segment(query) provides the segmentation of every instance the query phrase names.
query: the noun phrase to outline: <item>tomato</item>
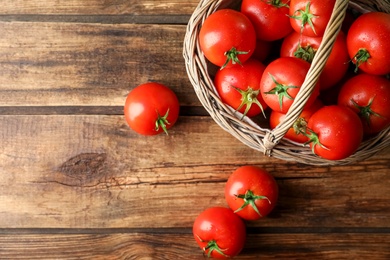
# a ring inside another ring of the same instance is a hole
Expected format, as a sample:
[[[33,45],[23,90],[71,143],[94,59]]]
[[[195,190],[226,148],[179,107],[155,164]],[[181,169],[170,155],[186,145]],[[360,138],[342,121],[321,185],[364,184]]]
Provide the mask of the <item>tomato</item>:
[[[341,88],[338,98],[338,104],[347,106],[354,110],[360,117],[362,121],[364,129],[364,133],[367,135],[375,134],[381,131],[390,125],[390,81],[380,76],[365,74],[360,74],[348,80]]]
[[[240,253],[244,246],[246,238],[246,228],[243,220],[230,209],[222,207],[211,207],[200,213],[193,223],[193,234],[196,241],[200,247],[209,257],[218,258],[227,258],[236,256]]]
[[[260,93],[260,82],[265,66],[260,62],[254,59],[251,59],[241,65],[237,64],[228,68],[226,68],[217,72],[214,79],[214,84],[223,102],[229,105],[234,109],[250,117],[256,116],[265,110],[267,106],[264,101]]]
[[[310,66],[310,64],[304,60],[293,57],[281,57],[271,62],[266,68],[263,74],[260,84],[260,88],[262,96],[266,104],[273,110],[286,113],[292,104],[303,83]],[[306,103],[305,107],[308,107],[312,105],[319,94],[320,86],[317,82],[311,95]]]
[[[283,137],[299,143],[304,143],[308,141],[308,137],[300,132],[307,127],[307,123],[312,115],[323,106],[323,103],[317,98],[313,105],[303,110],[299,117],[296,121],[286,133]],[[282,122],[285,118],[286,114],[276,111],[272,111],[270,115],[270,125],[271,129],[273,129]]]
[[[325,106],[321,108],[310,117],[308,124],[307,133],[310,140],[310,146],[315,154],[323,158],[330,160],[340,160],[348,157],[354,153],[358,148],[362,141],[363,135],[363,126],[357,114],[346,106],[332,105],[330,106]]]
[[[345,75],[348,69],[350,59],[348,53],[345,34],[341,31],[336,39],[331,52],[319,79],[320,81],[321,90],[327,89],[337,84]],[[322,41],[322,37],[310,37],[301,35],[297,32],[293,32],[283,40],[282,46],[280,52],[281,57],[295,57],[303,59],[311,63]]]
[[[254,166],[242,166],[233,172],[230,176],[225,187],[225,198],[229,206],[237,215],[246,220],[257,220],[268,215],[274,208],[277,202],[278,196],[278,187],[277,183],[272,175],[264,169]]]
[[[140,85],[133,89],[127,96],[124,109],[125,118],[129,126],[136,132],[143,135],[155,135],[163,132],[168,133],[167,130],[171,128],[177,121],[179,114],[179,102],[174,92],[166,86],[162,84],[153,82],[149,82]]]
[[[347,35],[347,45],[349,54],[352,61],[356,66],[356,72],[359,68],[364,72],[376,75],[384,75],[390,73],[390,14],[378,12],[370,12],[359,16],[351,26]]]
[[[274,41],[282,38],[286,36],[293,30],[290,23],[288,15],[289,13],[289,8],[288,4],[289,0],[243,0],[241,6],[241,12],[245,14],[249,18],[253,24],[256,31],[256,35],[258,39],[266,41]]]
[[[206,58],[212,63],[222,68],[237,63],[243,63],[250,58],[254,51],[256,46],[256,35],[255,30],[251,22],[243,13],[230,9],[222,9],[213,13],[207,17],[202,26],[199,33],[199,41],[200,47]]]
[[[290,16],[290,22],[292,26],[295,31],[304,35],[312,37],[322,37],[332,14],[335,3],[335,0],[290,0],[290,8],[289,12]]]

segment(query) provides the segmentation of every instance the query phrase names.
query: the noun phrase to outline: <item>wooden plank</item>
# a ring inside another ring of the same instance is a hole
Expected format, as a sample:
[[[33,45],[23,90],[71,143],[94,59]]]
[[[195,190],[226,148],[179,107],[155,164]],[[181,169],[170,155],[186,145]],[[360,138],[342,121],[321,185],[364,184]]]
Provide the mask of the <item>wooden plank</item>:
[[[106,15],[131,14],[165,15],[180,14],[191,14],[199,2],[199,0],[191,0],[187,1],[177,0],[123,0],[90,0],[86,1],[80,0],[48,0],[44,1],[34,0],[27,1],[23,0],[3,0],[0,9],[0,14],[19,14],[23,15],[30,14],[41,14],[45,15],[49,14],[64,15],[70,15],[74,14],[81,15],[88,15],[90,14],[97,15],[101,14]]]
[[[204,259],[201,249],[197,246],[191,234],[135,233],[126,233],[122,234],[38,234],[6,235],[0,234],[0,258],[6,259],[118,259]],[[335,259],[390,259],[390,234],[379,234],[347,233],[345,234],[252,234],[248,235],[245,248],[236,259]]]
[[[137,85],[150,81],[157,81],[167,85],[175,91],[182,105],[187,106],[201,106],[187,77],[182,54],[182,47],[185,30],[185,25],[148,25],[124,24],[118,25],[100,24],[54,23],[6,22],[0,22],[0,93],[0,106],[123,106],[128,92]]]
[[[226,179],[238,166],[249,164],[258,165],[270,171],[277,179],[280,189],[280,199],[275,211],[268,217],[258,222],[248,223],[252,227],[260,226],[279,227],[390,227],[389,190],[390,156],[389,149],[372,159],[350,166],[328,167],[316,167],[300,165],[266,157],[250,149],[219,128],[209,117],[181,117],[169,136],[142,137],[129,130],[122,116],[86,115],[49,115],[17,116],[0,116],[0,133],[0,228],[144,228],[189,227],[200,212],[209,206],[224,205],[223,190]]]

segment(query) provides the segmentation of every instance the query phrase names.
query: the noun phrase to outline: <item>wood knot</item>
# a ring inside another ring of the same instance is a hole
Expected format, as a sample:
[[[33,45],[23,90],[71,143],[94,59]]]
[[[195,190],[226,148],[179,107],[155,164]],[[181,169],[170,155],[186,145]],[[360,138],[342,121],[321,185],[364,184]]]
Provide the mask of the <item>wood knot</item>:
[[[82,186],[93,185],[99,183],[102,176],[104,176],[105,168],[105,163],[108,156],[104,153],[84,153],[75,156],[71,158],[58,167],[58,172],[60,175],[56,181],[72,186]]]

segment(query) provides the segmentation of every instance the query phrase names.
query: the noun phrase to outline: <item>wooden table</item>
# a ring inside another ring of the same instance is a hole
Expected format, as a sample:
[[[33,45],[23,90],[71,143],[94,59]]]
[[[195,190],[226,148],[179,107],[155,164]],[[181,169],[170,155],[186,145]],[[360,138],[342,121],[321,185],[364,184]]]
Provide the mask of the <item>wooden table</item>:
[[[197,0],[88,0],[29,0],[2,0],[0,6],[0,259],[204,259],[192,236],[192,223],[200,212],[210,206],[226,206],[223,195],[225,181],[236,168],[243,165],[257,165],[270,171],[276,178],[280,188],[280,201],[270,216],[259,221],[248,223],[248,239],[240,259],[390,259],[390,150],[383,151],[372,159],[348,166],[314,167],[268,158],[248,148],[218,126],[203,109],[195,94],[186,74],[182,52],[182,45],[188,19],[197,4]],[[169,136],[144,137],[136,134],[127,127],[123,115],[123,106],[127,93],[137,85],[148,81],[158,81],[171,87],[177,94],[181,104],[181,116]]]

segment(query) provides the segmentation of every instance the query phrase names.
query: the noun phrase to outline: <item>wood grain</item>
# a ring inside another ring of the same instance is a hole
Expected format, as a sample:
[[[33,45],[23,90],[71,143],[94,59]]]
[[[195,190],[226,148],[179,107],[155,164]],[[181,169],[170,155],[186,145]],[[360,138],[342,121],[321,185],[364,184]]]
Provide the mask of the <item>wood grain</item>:
[[[150,81],[157,81],[167,85],[175,91],[182,105],[187,106],[201,106],[187,77],[182,56],[182,41],[184,37],[185,25],[147,25],[125,24],[121,25],[97,24],[18,22],[13,23],[5,22],[0,22],[0,93],[0,106],[123,106],[125,98],[129,91],[139,84]]]
[[[200,248],[198,248],[189,230],[185,234],[143,233],[79,234],[42,234],[0,235],[0,258],[7,259],[131,259],[205,259]],[[358,259],[387,260],[390,256],[389,234],[369,234],[357,233],[335,234],[319,234],[252,234],[248,235],[245,247],[240,255],[234,259],[285,259],[293,257],[295,259]]]
[[[27,1],[23,0],[3,0],[0,9],[0,14],[17,14],[21,15],[32,14],[38,14],[45,15],[49,14],[62,15],[76,14],[81,15],[87,15],[91,14],[96,15],[112,15],[129,14],[156,15],[189,14],[193,12],[199,1],[195,0],[184,1],[180,0],[126,0],[90,0],[86,1],[72,0],[45,0],[47,1],[31,0]]]
[[[223,194],[224,184],[231,172],[241,165],[249,164],[258,165],[270,171],[277,179],[280,189],[280,200],[274,212],[267,218],[259,222],[249,223],[250,226],[291,227],[390,227],[389,192],[388,182],[390,177],[389,150],[374,158],[349,167],[314,167],[294,164],[263,156],[247,147],[222,130],[208,117],[182,117],[168,136],[144,137],[137,135],[128,128],[122,116],[72,116],[68,115],[48,116],[14,116],[0,116],[1,169],[0,182],[0,228],[122,228],[143,228],[188,227],[200,211],[210,206],[225,205]]]

